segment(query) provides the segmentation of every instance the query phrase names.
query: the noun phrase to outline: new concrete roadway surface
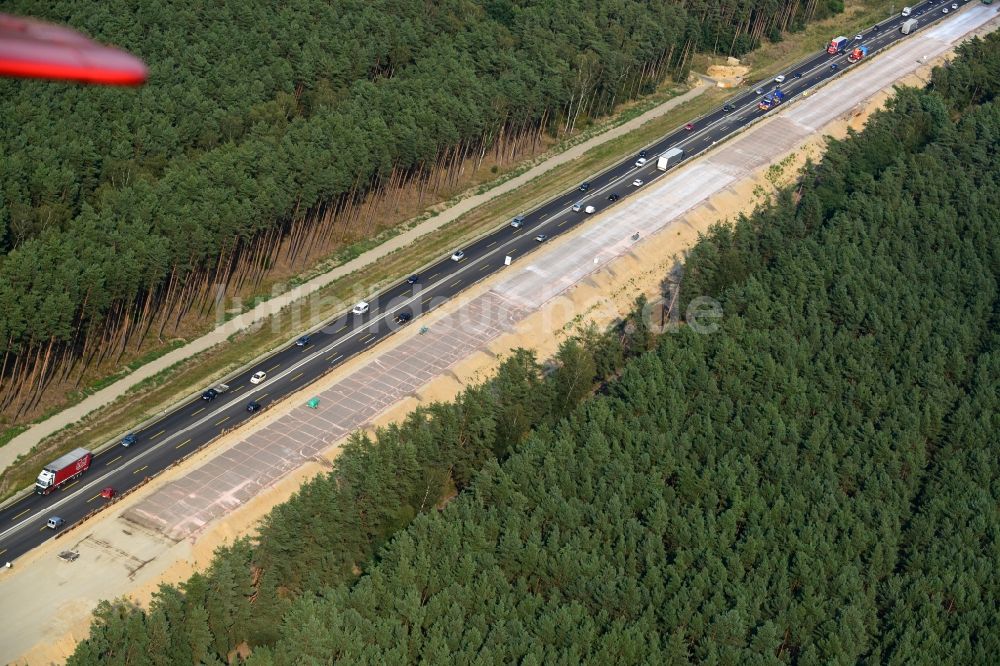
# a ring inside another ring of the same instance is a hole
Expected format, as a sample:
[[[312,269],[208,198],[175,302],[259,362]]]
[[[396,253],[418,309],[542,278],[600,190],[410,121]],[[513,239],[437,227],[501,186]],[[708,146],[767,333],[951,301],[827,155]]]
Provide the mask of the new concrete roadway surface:
[[[445,258],[427,270],[416,284],[398,284],[387,291],[364,316],[341,316],[303,347],[292,346],[229,382],[234,389],[213,401],[187,404],[139,434],[139,443],[128,449],[118,447],[97,457],[90,472],[73,485],[48,497],[34,496],[0,514],[0,561],[24,552],[53,535],[42,526],[48,516],[58,514],[73,523],[102,501],[97,495],[102,486],[131,487],[219,433],[254,416],[244,409],[251,398],[265,404],[303,388],[344,360],[370,348],[394,330],[393,317],[403,310],[424,312],[492,273],[506,271],[494,285],[453,312],[429,317],[429,329],[385,350],[374,350],[371,359],[318,394],[316,409],[299,405],[188,474],[151,492],[122,513],[120,544],[90,541],[86,526],[68,533],[62,541],[80,553],[76,563],[50,562],[56,569],[43,585],[16,574],[0,578],[0,603],[5,621],[0,629],[0,661],[14,658],[43,638],[38,615],[59,613],[59,588],[78,576],[94,576],[94,563],[100,560],[100,598],[122,594],[135,568],[178,541],[190,537],[341,438],[513,326],[553,298],[631,248],[635,231],[643,238],[679,221],[684,213],[753,171],[787,154],[830,122],[909,74],[997,15],[996,6],[970,5],[865,64],[856,73],[828,83],[821,94],[811,95],[683,169],[663,174],[655,169],[655,155],[677,145],[694,154],[760,116],[753,93],[737,96],[735,113],[714,112],[698,120],[694,132],[678,131],[649,148],[650,164],[640,170],[629,160],[594,178],[587,193],[569,192],[529,214],[522,229],[506,227],[466,248],[462,262]],[[535,235],[554,236],[581,224],[588,216],[570,211],[571,204],[581,198],[605,211],[598,219],[549,252]],[[843,58],[823,55],[798,66],[804,76],[783,87],[793,95],[829,77],[831,61]],[[895,18],[864,42],[877,47],[899,36]],[[128,553],[128,541],[136,531],[162,540],[158,546]],[[632,194],[627,205],[608,206],[609,193]],[[269,374],[263,383],[251,386],[248,375],[261,368]],[[503,258],[521,256],[536,248],[542,249],[507,267]],[[648,182],[640,188],[630,184],[637,176]],[[920,17],[927,21],[939,18],[935,11]],[[17,612],[6,604],[17,598]],[[419,319],[403,325],[422,326]]]

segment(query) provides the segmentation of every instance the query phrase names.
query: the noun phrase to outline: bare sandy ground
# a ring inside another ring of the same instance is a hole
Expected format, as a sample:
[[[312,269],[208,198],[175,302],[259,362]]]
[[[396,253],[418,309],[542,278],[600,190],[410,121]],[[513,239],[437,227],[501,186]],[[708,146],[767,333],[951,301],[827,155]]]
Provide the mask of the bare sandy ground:
[[[181,582],[208,564],[215,549],[243,535],[253,534],[259,521],[277,504],[286,501],[304,481],[327,469],[340,448],[334,445],[324,456],[296,470],[221,521],[216,521],[193,540],[173,543],[154,533],[138,533],[132,524],[117,519],[124,508],[153,489],[144,488],[81,528],[21,559],[16,569],[0,573],[0,606],[5,617],[12,617],[20,599],[29,599],[40,581],[58,577],[64,598],[59,613],[35,612],[18,624],[34,630],[11,635],[9,627],[0,627],[0,659],[33,664],[61,662],[88,633],[91,609],[100,598],[127,596],[145,606],[160,584]],[[782,163],[780,169],[766,167],[736,183],[654,235],[642,239],[630,251],[521,322],[514,331],[494,341],[487,349],[474,353],[412,396],[387,409],[372,425],[382,425],[400,419],[419,404],[452,399],[464,386],[487,379],[505,354],[518,347],[533,348],[541,359],[552,355],[562,340],[587,320],[604,326],[628,311],[639,292],[656,297],[663,277],[712,224],[751,210],[779,187],[790,182],[807,158],[815,160],[822,156],[825,143],[819,133],[789,155],[776,155],[774,164]],[[140,558],[124,563],[108,557],[109,566],[120,568],[106,577],[93,576],[53,557],[66,548],[99,550],[124,537],[145,543],[129,548],[134,554],[146,550],[158,553],[147,562]],[[871,112],[882,107],[889,94],[885,91],[824,128],[823,134],[839,138],[846,136],[848,128],[861,129]],[[244,432],[237,430],[209,450],[198,454],[155,481],[157,485],[170,482],[239,441]],[[356,358],[322,381],[330,384],[378,352],[373,351]],[[929,60],[927,66],[898,84],[922,86],[934,62]],[[290,409],[318,389],[315,385],[286,400],[284,409]],[[556,239],[551,244],[571,243],[582,228]],[[470,297],[482,292],[491,286],[489,279],[471,290]],[[552,336],[553,323],[561,323],[561,333]],[[407,333],[396,335],[390,344],[398,344]],[[277,418],[283,411],[275,409],[266,418]],[[442,316],[450,310],[447,305],[433,316]],[[586,309],[583,322],[576,316]],[[108,584],[117,577],[124,582]]]

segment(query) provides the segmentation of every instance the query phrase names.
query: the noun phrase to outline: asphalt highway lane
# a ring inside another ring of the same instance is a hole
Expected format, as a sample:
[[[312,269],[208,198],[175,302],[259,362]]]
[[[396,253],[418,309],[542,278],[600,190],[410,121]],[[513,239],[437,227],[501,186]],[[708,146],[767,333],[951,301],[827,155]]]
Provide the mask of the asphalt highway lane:
[[[587,221],[589,214],[571,210],[575,203],[594,206],[598,212],[617,204],[665,174],[656,168],[657,156],[676,146],[683,149],[687,160],[770,112],[758,109],[758,100],[778,86],[786,95],[785,105],[802,93],[850,68],[846,55],[856,46],[867,45],[870,53],[904,37],[899,29],[905,18],[898,15],[864,32],[861,41],[851,41],[845,54],[830,55],[822,51],[789,68],[781,85],[772,80],[755,84],[726,101],[736,109],[720,107],[692,121],[693,130],[679,128],[646,148],[648,162],[637,168],[635,155],[590,178],[588,190],[566,191],[525,215],[522,227],[504,226],[464,247],[465,258],[456,262],[447,256],[421,271],[417,283],[399,282],[369,300],[371,309],[363,315],[342,314],[311,335],[307,345],[289,344],[245,371],[224,381],[231,389],[209,402],[195,397],[135,434],[138,440],[130,447],[115,446],[96,455],[90,468],[82,477],[47,496],[28,495],[0,509],[0,562],[12,560],[55,535],[45,525],[50,516],[60,516],[71,526],[108,501],[99,496],[102,488],[110,486],[121,494],[215,439],[219,434],[257,416],[246,409],[251,400],[266,406],[310,385],[334,367],[378,343],[403,326],[420,326],[420,315],[438,307],[483,278],[504,269],[507,255],[515,261],[542,244],[535,237],[542,233],[550,239]],[[912,7],[919,29],[945,17],[939,10],[947,3],[925,2]],[[257,385],[250,384],[250,376],[259,370],[267,372],[266,380]],[[400,324],[394,321],[400,312],[408,312],[413,318]],[[641,187],[632,184],[637,177],[645,181]],[[607,198],[617,193],[616,202]]]

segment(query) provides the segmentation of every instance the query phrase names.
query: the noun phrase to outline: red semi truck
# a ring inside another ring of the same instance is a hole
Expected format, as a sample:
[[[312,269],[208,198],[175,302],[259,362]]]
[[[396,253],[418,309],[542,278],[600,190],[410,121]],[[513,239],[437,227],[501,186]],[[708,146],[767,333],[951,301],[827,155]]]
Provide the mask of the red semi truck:
[[[82,448],[77,448],[45,466],[38,476],[35,488],[35,493],[46,495],[59,488],[70,480],[77,478],[90,468],[93,456],[91,452]]]
[[[833,55],[843,52],[846,48],[849,41],[845,36],[839,36],[832,39],[827,49],[827,53]]]

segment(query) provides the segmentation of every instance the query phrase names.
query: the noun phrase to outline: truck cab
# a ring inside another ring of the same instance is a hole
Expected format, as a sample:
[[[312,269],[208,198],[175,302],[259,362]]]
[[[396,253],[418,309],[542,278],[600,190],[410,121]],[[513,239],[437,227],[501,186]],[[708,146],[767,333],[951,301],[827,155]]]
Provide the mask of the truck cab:
[[[827,53],[833,55],[843,53],[850,41],[844,36],[839,36],[832,39],[827,49]]]

